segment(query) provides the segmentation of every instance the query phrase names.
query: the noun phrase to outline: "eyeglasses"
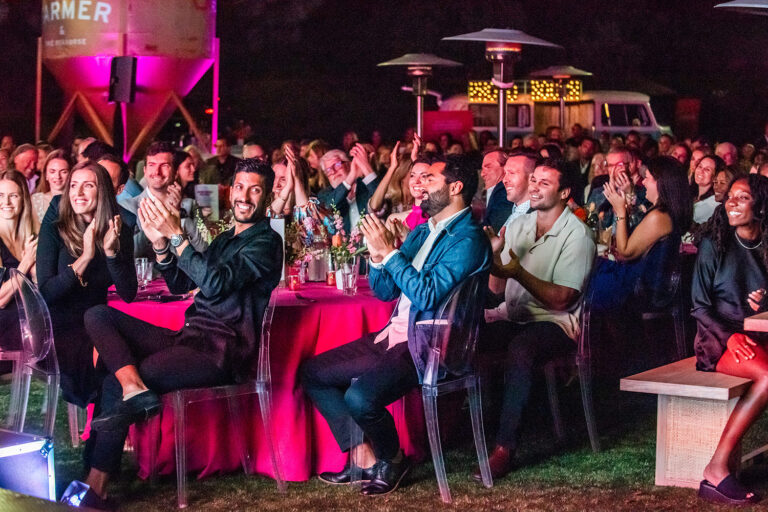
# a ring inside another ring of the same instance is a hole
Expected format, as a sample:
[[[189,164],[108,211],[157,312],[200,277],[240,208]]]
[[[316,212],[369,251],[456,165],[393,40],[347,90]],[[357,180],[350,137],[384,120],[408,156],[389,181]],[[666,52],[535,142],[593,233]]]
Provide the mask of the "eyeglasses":
[[[610,164],[606,161],[603,161],[603,166],[608,169],[621,168],[626,168],[630,165],[629,164],[628,162],[619,162],[614,164]]]
[[[325,168],[324,171],[327,174],[333,171],[337,171],[341,170],[344,166],[345,162],[341,161],[337,161],[337,162]]]

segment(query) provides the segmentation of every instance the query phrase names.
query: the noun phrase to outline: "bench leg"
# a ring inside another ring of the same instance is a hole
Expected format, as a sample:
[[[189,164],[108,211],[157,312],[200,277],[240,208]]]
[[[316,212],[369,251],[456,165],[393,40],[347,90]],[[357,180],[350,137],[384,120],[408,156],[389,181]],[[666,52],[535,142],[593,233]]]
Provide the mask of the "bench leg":
[[[733,398],[727,401],[663,395],[658,395],[656,463],[655,484],[661,486],[672,486],[698,488],[702,477],[703,470],[714,452],[726,423],[739,398]],[[740,454],[736,454],[736,460],[740,460]]]

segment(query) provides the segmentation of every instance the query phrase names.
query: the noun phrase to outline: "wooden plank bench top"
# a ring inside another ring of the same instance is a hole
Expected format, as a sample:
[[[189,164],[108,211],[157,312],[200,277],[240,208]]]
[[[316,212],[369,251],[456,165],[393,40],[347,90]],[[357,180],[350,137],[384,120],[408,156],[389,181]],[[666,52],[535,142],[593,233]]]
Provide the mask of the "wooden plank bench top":
[[[749,387],[751,380],[719,373],[697,371],[695,367],[695,357],[691,357],[676,362],[621,379],[619,388],[624,391],[647,393],[661,395],[720,400],[728,400],[742,395]]]
[[[745,318],[744,321],[744,327],[745,331],[768,332],[768,312],[764,312]]]

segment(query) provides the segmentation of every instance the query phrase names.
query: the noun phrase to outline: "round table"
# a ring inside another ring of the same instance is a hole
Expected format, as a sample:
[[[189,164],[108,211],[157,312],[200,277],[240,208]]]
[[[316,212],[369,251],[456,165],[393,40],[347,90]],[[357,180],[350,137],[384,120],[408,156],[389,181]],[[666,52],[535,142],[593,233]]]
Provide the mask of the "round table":
[[[273,416],[286,479],[293,481],[307,480],[311,475],[326,471],[339,471],[346,462],[346,455],[341,452],[324,419],[310,407],[298,381],[299,366],[306,359],[380,329],[387,323],[396,303],[379,301],[373,294],[366,279],[360,278],[357,296],[345,296],[338,290],[323,283],[305,283],[297,293],[284,288],[278,289],[271,338],[271,365],[273,384]],[[188,409],[187,431],[188,447],[187,464],[190,471],[200,471],[200,476],[218,472],[236,471],[240,466],[240,459],[231,441],[233,434],[221,425],[230,425],[226,401],[191,404]],[[136,426],[133,437],[139,464],[139,476],[146,477],[150,474],[149,459],[150,450],[156,451],[157,470],[161,475],[175,472],[173,442],[173,417],[170,413],[161,414],[160,420]],[[426,454],[424,423],[420,395],[417,391],[390,405],[406,455],[420,459]],[[109,306],[156,325],[172,329],[182,328],[184,321],[184,313],[194,299],[169,302],[141,300],[126,304],[116,296],[109,299]],[[256,397],[251,395],[244,403],[245,428],[251,449],[253,471],[273,476]],[[151,283],[138,297],[168,293],[163,281]],[[161,436],[151,434],[150,429],[161,429]],[[155,446],[149,445],[152,438],[159,440]]]

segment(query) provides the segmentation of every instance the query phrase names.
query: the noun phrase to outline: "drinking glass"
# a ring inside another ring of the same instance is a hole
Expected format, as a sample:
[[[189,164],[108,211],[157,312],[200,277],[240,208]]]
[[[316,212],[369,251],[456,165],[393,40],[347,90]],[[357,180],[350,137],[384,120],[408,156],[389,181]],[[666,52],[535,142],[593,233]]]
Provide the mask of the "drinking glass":
[[[140,290],[145,290],[148,284],[152,280],[152,275],[153,263],[146,258],[135,258],[135,266],[138,285]]]
[[[360,261],[359,256],[355,256],[350,260],[342,265],[343,294],[349,296],[354,296],[357,292],[357,283],[359,272]]]

